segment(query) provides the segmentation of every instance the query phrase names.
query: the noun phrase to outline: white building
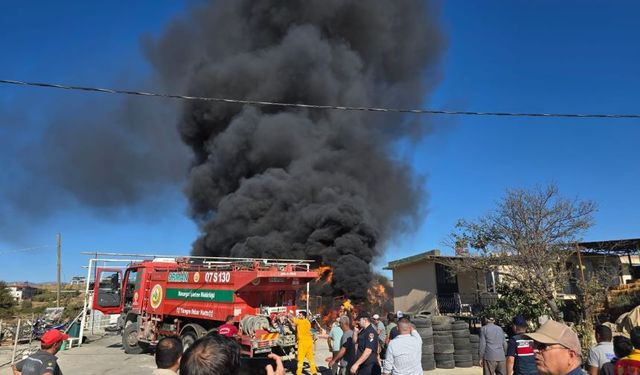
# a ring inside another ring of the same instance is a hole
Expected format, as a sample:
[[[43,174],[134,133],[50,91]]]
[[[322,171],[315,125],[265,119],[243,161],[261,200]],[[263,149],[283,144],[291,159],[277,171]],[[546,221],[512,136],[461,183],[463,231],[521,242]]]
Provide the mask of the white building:
[[[12,284],[9,284],[6,289],[8,289],[10,295],[14,298],[15,302],[20,303],[24,300],[29,300],[36,294],[37,288],[33,287],[27,283],[16,283]]]

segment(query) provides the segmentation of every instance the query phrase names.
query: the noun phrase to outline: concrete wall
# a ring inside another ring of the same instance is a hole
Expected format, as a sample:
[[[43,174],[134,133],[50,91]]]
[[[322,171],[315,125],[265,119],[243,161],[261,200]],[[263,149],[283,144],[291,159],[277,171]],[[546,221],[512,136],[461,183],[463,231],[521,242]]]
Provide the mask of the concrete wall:
[[[416,263],[399,267],[393,270],[394,294],[394,310],[417,312],[423,310],[435,311],[436,305],[436,296],[437,290],[435,269],[434,262],[426,262]]]

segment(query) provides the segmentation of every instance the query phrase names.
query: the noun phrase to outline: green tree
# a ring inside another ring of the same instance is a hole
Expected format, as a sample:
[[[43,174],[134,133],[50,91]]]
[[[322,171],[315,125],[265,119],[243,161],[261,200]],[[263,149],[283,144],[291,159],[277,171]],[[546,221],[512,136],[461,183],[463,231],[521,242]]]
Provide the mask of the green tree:
[[[497,205],[496,209],[474,221],[461,220],[457,225],[457,232],[452,235],[452,244],[468,244],[474,251],[471,255],[451,264],[456,269],[494,270],[500,272],[504,281],[517,286],[547,306],[551,317],[556,320],[561,320],[562,316],[556,295],[572,279],[566,265],[581,234],[592,226],[596,206],[593,202],[562,198],[555,185],[550,186],[530,190],[520,189],[508,190],[505,196]]]
[[[478,314],[481,317],[493,317],[500,325],[508,326],[514,316],[522,316],[532,325],[530,328],[537,328],[537,318],[543,315],[550,315],[550,308],[543,302],[539,300],[536,296],[524,289],[513,286],[507,283],[499,283],[496,287],[496,291],[499,296],[495,303],[488,306]]]
[[[10,294],[6,284],[4,281],[0,281],[0,315],[4,315],[11,311],[12,307],[16,304],[13,298]]]

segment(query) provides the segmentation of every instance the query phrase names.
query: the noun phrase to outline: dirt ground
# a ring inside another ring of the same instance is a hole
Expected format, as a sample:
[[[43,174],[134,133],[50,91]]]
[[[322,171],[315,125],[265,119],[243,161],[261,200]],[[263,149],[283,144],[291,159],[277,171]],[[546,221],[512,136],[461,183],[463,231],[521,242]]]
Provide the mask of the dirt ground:
[[[81,347],[63,351],[58,353],[60,367],[65,375],[97,374],[106,375],[144,374],[150,374],[155,368],[155,363],[152,355],[128,355],[122,351],[121,336],[110,335],[95,338]],[[482,370],[478,367],[447,370],[441,369],[425,372],[425,375],[442,375],[446,374],[467,375],[480,375]],[[329,374],[328,370],[324,365],[324,359],[330,355],[325,342],[317,341],[315,353],[316,361],[322,374]],[[11,347],[3,346],[0,350],[0,364],[10,361],[11,355]],[[0,375],[8,375],[12,374],[11,368],[7,365],[0,368]]]

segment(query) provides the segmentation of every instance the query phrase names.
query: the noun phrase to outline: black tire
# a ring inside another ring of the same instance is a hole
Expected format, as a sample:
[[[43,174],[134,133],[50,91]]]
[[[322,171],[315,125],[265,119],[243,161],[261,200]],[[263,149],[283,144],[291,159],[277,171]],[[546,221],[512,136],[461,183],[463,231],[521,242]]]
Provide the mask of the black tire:
[[[453,341],[453,343],[456,348],[466,348],[470,349],[471,347],[471,343],[465,338],[455,338],[454,336]]]
[[[436,360],[436,366],[437,368],[446,369],[451,369],[455,368],[455,362],[453,361],[447,361],[437,362]]]
[[[454,353],[454,361],[459,362],[468,361],[472,361],[472,357],[470,353],[466,354],[462,354]]]
[[[472,356],[472,352],[470,350],[460,349],[455,349],[454,354],[457,355],[467,355]]]
[[[452,330],[452,336],[456,338],[464,338],[468,339],[469,335],[469,331],[467,330]]]
[[[452,324],[452,326],[454,330],[469,329],[469,325],[467,322],[463,321],[454,321]]]
[[[433,334],[434,337],[452,337],[451,331],[434,331]]]
[[[422,352],[423,356],[426,354],[433,355],[433,354],[435,351],[435,345],[433,344],[427,345],[423,344],[422,347]]]
[[[140,354],[145,353],[149,346],[144,344],[138,341],[138,323],[134,322],[125,327],[122,337],[122,343],[125,353],[130,354]]]
[[[431,319],[433,325],[449,324],[449,325],[453,322],[453,318],[446,316],[432,316]]]
[[[434,353],[434,358],[436,362],[449,361],[454,361],[454,358],[452,353]]]
[[[445,331],[451,331],[451,325],[449,324],[434,324],[432,327],[434,332]]]
[[[469,368],[474,366],[473,361],[462,361],[460,362],[455,362],[455,367],[464,368]]]
[[[197,339],[195,332],[194,332],[190,330],[182,333],[180,337],[182,342],[183,347],[183,351],[186,351]]]
[[[421,362],[423,371],[430,371],[435,369],[436,368],[436,364],[435,361],[426,361],[424,360]]]
[[[433,339],[434,344],[438,345],[439,344],[453,345],[454,343],[453,338],[449,336],[450,337],[444,336],[434,336]]]
[[[421,337],[422,338],[429,337],[433,336],[433,328],[431,327],[419,327],[421,328],[416,328],[416,330]]]
[[[434,353],[439,354],[453,354],[455,351],[453,344],[436,344],[438,343],[434,344]]]
[[[421,360],[424,362],[425,361],[435,361],[435,357],[434,354],[427,354],[423,352],[421,356]]]
[[[416,317],[412,322],[416,328],[423,328],[430,327],[432,326],[432,322],[430,318],[422,317]]]

